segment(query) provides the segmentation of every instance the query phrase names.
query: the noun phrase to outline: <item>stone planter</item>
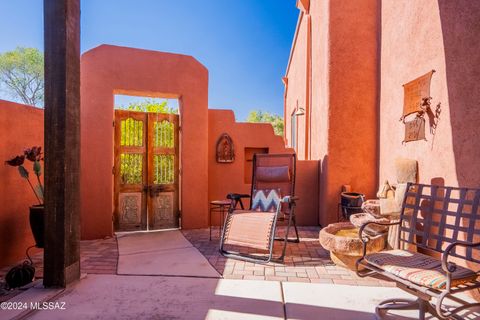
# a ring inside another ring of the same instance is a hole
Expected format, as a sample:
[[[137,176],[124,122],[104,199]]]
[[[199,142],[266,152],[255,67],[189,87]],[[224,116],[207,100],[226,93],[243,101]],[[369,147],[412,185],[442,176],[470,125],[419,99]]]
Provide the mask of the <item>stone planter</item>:
[[[356,227],[360,228],[364,224],[368,222],[376,222],[385,224],[390,222],[390,220],[386,218],[377,218],[366,212],[361,213],[357,213],[350,216],[350,222]],[[370,224],[365,227],[364,232],[370,235],[377,235],[385,233],[388,231],[388,226],[374,224]]]
[[[331,224],[321,230],[319,236],[320,243],[325,249],[330,251],[330,257],[335,264],[355,271],[355,262],[363,255],[363,243],[358,237],[358,228],[349,222],[340,222],[338,223]],[[385,235],[371,236],[367,246],[367,253],[379,252],[385,248]]]

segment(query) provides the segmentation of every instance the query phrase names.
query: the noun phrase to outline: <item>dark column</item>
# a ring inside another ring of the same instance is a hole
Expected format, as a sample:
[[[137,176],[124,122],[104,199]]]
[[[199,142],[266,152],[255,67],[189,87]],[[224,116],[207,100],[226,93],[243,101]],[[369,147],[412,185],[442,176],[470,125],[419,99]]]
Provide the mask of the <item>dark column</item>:
[[[80,170],[80,0],[44,0],[45,88],[45,218],[44,285],[48,287],[56,286],[63,287],[80,277]]]

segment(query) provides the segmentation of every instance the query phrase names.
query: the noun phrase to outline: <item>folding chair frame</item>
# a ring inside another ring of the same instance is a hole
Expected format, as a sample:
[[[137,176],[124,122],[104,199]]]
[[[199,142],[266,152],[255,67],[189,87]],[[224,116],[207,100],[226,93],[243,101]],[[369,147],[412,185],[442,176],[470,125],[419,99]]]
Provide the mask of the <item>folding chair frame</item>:
[[[300,241],[295,218],[295,209],[297,197],[294,196],[295,188],[296,162],[296,155],[294,154],[289,156],[293,157],[293,162],[291,184],[291,191],[289,196],[283,197],[278,206],[274,218],[271,229],[271,237],[269,241],[269,254],[262,256],[252,255],[233,251],[225,250],[225,234],[230,219],[235,213],[235,207],[239,200],[238,197],[245,197],[245,195],[229,194],[227,197],[232,203],[224,223],[224,225],[220,241],[220,253],[227,258],[233,258],[250,262],[261,263],[267,263],[271,261],[279,262],[283,262],[285,256],[287,243],[290,242],[299,243]],[[275,237],[276,226],[282,207],[282,203],[287,203],[289,208],[288,214],[283,214],[288,216],[288,222],[285,237]],[[282,253],[278,258],[273,259],[273,252],[274,240],[284,241]],[[257,161],[257,154],[255,154],[253,160],[252,181],[250,198],[252,197],[256,184],[256,176],[255,172]],[[292,223],[295,231],[296,238],[292,239],[288,237]],[[285,154],[268,154],[267,157],[285,157]]]

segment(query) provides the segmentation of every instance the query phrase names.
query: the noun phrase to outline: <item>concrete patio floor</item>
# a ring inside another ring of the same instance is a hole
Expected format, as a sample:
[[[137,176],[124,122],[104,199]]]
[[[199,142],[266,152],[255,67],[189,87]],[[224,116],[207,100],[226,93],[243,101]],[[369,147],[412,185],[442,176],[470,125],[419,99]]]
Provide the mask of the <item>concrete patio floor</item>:
[[[9,302],[25,302],[29,305],[21,310],[0,310],[0,319],[146,319],[307,319],[360,320],[374,319],[373,313],[377,303],[388,298],[410,296],[388,282],[376,279],[368,280],[356,279],[352,272],[332,265],[317,240],[318,230],[311,228],[301,228],[302,243],[289,245],[288,258],[284,265],[279,264],[257,265],[224,258],[218,254],[218,239],[208,241],[208,230],[176,231],[165,241],[161,241],[168,233],[137,234],[119,237],[120,255],[126,255],[129,260],[134,261],[138,255],[144,256],[153,255],[158,257],[145,260],[154,264],[145,269],[135,270],[135,274],[121,275],[116,271],[119,252],[115,239],[82,242],[82,266],[83,278],[65,290],[55,289],[44,289],[39,280],[27,290],[17,290],[18,294],[10,298]],[[177,249],[185,249],[185,245],[192,252],[191,263],[181,270],[180,275],[149,275],[156,265],[163,271],[173,262],[162,260],[165,251],[173,253]],[[208,260],[223,277],[213,278],[197,269],[198,262],[203,263],[201,259]],[[32,310],[31,302],[50,302],[51,306],[66,309],[44,310]],[[386,319],[417,319],[416,312],[410,311]],[[150,243],[153,238],[157,240],[155,246]]]
[[[49,292],[50,297],[46,299],[64,306],[65,310],[45,310],[41,311],[27,310],[14,312],[0,313],[0,319],[83,319],[239,319],[297,319],[368,320],[373,319],[374,306],[378,301],[390,297],[405,297],[406,295],[396,288],[382,288],[324,284],[284,283],[277,281],[262,281],[181,277],[98,275],[89,275],[65,291]],[[15,297],[14,301],[39,301],[44,289],[33,288]],[[414,312],[411,317],[394,319],[415,319]]]

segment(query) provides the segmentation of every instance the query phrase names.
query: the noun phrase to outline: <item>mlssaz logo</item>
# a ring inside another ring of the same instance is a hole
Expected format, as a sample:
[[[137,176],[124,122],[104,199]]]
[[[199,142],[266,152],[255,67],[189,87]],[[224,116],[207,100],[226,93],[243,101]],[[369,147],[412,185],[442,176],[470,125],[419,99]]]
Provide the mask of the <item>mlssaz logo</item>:
[[[31,302],[30,305],[30,309],[39,310],[66,310],[66,306],[65,308],[66,303],[64,302]]]

